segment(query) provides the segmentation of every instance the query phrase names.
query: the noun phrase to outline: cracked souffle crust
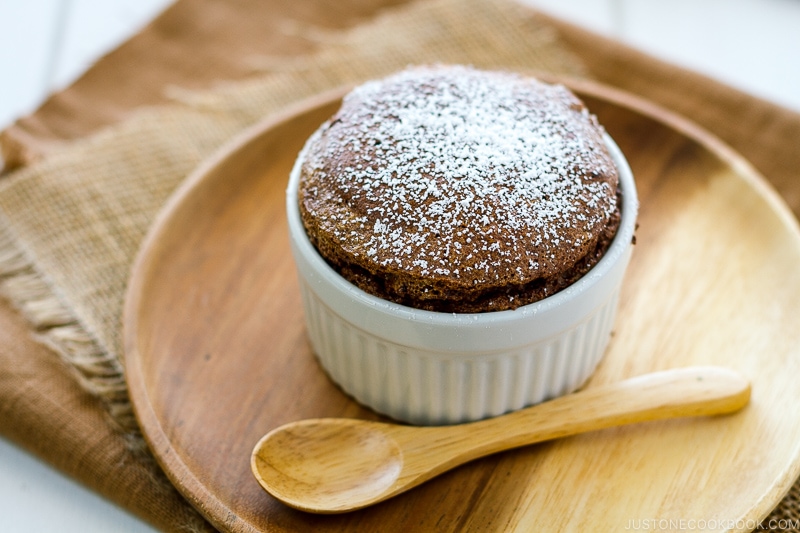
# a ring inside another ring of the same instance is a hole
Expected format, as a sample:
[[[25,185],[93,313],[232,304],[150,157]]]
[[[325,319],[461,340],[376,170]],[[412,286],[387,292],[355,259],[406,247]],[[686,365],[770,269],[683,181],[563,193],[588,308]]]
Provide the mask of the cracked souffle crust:
[[[509,72],[482,71],[462,66],[413,67],[389,77],[359,86],[345,97],[339,111],[312,135],[300,156],[299,204],[302,220],[310,240],[327,262],[346,279],[373,295],[408,306],[435,311],[465,313],[511,309],[545,298],[575,282],[596,264],[610,244],[620,221],[617,170],[603,140],[603,128],[568,89]]]

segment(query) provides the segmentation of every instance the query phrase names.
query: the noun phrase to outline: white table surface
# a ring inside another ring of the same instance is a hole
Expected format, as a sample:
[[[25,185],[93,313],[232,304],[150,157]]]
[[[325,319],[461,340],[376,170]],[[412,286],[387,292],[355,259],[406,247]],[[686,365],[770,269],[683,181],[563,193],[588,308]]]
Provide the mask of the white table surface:
[[[698,71],[750,93],[800,111],[800,0],[523,0],[553,14],[628,43],[661,58]],[[0,11],[0,129],[35,109],[50,92],[71,83],[99,57],[134,33],[169,4],[170,0],[1,0]],[[0,532],[123,532],[138,533],[151,532],[155,529],[0,437]]]

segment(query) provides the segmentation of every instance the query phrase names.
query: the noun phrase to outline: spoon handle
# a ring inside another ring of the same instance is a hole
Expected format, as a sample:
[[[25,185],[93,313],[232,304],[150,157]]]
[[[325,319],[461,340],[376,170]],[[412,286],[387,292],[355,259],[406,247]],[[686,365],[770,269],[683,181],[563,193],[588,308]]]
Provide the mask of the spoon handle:
[[[567,436],[626,424],[670,418],[724,414],[739,410],[749,402],[750,386],[747,380],[731,370],[717,367],[690,367],[647,374],[612,384],[593,387],[499,417],[453,427],[452,431],[438,442],[437,448],[426,453],[441,453],[443,458],[442,471],[458,464],[504,450]],[[472,446],[462,446],[465,441],[471,442]]]

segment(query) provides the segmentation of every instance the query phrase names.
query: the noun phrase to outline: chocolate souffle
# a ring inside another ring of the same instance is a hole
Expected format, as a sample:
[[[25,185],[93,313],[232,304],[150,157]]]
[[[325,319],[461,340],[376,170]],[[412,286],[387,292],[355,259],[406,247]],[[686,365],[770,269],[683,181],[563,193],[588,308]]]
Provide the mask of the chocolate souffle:
[[[618,173],[603,139],[604,130],[579,99],[566,88],[509,72],[485,71],[459,66],[413,67],[386,78],[360,85],[345,97],[339,111],[309,139],[300,157],[299,208],[306,232],[319,253],[343,277],[366,292],[403,305],[440,312],[467,313],[513,309],[548,297],[577,281],[602,258],[620,223]]]

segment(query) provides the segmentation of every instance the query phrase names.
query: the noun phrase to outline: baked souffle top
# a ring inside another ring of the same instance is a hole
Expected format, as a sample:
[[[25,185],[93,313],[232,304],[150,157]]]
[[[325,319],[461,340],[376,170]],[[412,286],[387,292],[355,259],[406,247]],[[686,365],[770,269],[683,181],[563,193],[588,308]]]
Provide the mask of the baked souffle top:
[[[320,253],[342,276],[371,294],[412,307],[447,312],[477,312],[510,309],[544,298],[576,281],[600,259],[619,225],[618,172],[603,140],[604,129],[569,89],[510,72],[476,70],[470,67],[441,65],[410,68],[384,79],[368,82],[354,89],[343,100],[340,110],[314,133],[301,153],[299,195],[300,213],[309,238]]]

